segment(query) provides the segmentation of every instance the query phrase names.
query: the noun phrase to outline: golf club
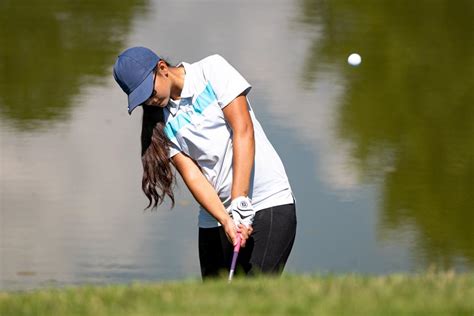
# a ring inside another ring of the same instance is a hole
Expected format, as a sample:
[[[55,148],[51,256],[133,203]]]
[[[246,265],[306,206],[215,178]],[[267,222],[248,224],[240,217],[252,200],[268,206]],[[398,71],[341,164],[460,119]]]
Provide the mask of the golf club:
[[[230,283],[232,280],[234,274],[237,258],[240,250],[241,240],[241,235],[239,232],[237,235],[237,243],[234,247],[233,256],[230,270],[229,275],[228,282]]]

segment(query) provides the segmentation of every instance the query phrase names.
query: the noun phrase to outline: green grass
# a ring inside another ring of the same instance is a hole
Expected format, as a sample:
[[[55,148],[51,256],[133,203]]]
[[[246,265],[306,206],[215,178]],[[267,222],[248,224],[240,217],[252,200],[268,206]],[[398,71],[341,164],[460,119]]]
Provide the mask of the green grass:
[[[35,290],[31,292],[0,292],[0,316],[41,315],[73,315],[90,316],[111,315],[115,316],[128,315],[255,315],[429,315],[463,315],[474,316],[474,274],[433,273],[416,275],[365,276],[355,275],[299,276],[294,275],[275,278],[235,279],[232,284],[227,284],[225,280],[219,280],[202,283],[198,280],[164,283],[99,286],[84,286],[73,288]]]

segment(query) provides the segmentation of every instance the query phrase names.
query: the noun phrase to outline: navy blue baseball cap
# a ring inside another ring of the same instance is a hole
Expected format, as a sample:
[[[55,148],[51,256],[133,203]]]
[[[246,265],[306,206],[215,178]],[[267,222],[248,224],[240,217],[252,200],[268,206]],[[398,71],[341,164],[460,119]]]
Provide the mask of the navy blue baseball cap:
[[[153,70],[161,58],[148,48],[142,47],[133,47],[127,49],[120,54],[117,59],[113,69],[113,74],[116,81],[122,89],[128,96],[128,111],[130,115],[133,110],[147,100],[151,95],[154,89],[153,84]]]

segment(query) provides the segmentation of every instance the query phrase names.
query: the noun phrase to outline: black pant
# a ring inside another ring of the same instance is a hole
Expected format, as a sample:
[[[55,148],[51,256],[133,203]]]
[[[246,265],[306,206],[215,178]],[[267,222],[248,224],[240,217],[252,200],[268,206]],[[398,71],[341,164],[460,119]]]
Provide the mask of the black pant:
[[[240,249],[235,275],[241,274],[254,275],[259,273],[274,274],[280,274],[283,270],[292,248],[296,233],[296,215],[295,204],[288,204],[269,208],[258,211],[255,216],[253,226],[253,232],[246,243],[246,247]],[[228,240],[222,226],[214,228],[199,228],[199,255],[201,268],[201,272],[203,279],[228,274],[233,254],[233,246]]]

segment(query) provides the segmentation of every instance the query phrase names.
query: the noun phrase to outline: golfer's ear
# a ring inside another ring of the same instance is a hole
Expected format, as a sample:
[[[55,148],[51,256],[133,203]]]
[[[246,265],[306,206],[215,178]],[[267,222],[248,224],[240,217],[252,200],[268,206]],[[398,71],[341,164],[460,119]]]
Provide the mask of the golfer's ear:
[[[165,61],[163,60],[159,60],[157,64],[157,69],[160,73],[164,75],[168,73],[168,67]]]

